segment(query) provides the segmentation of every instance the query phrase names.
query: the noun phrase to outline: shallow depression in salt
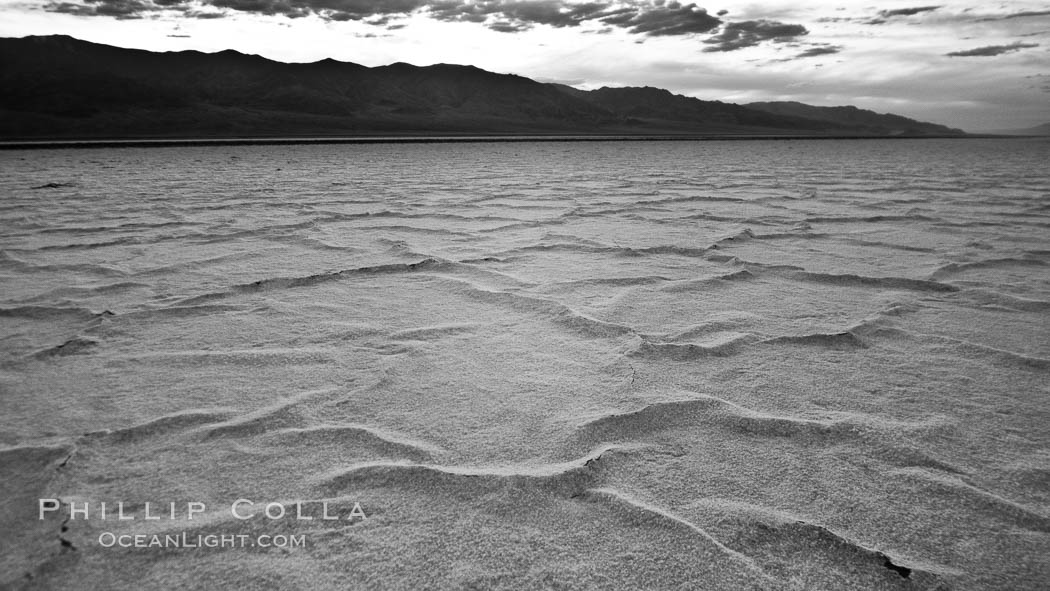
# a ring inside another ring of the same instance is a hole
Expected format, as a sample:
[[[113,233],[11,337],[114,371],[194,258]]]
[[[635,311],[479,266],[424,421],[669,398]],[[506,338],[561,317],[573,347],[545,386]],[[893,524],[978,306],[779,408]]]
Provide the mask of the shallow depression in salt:
[[[262,146],[0,152],[0,504],[0,585],[30,588],[255,587],[277,588],[478,589],[1039,589],[1050,577],[1050,223],[1050,141],[938,140],[521,143]],[[106,548],[101,534],[306,534],[306,547],[187,549]],[[227,509],[239,498],[364,510],[364,520],[235,519]],[[68,510],[37,518],[40,497],[74,504],[124,500],[134,520],[69,519]],[[206,505],[198,520],[144,520],[145,502]]]

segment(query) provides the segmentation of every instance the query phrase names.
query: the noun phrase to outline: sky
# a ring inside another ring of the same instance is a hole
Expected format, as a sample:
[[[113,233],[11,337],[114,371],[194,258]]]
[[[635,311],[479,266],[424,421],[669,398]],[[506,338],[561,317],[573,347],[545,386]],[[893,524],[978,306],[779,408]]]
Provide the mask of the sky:
[[[63,34],[94,42],[157,51],[233,49],[285,62],[307,62],[330,58],[372,66],[401,62],[416,64],[456,63],[589,89],[605,86],[654,86],[701,99],[743,103],[758,101],[797,101],[820,106],[851,105],[975,131],[1024,128],[1050,122],[1050,1],[975,2],[922,0],[862,2],[787,0],[760,1],[715,0],[693,3],[659,0],[0,0],[0,37]]]

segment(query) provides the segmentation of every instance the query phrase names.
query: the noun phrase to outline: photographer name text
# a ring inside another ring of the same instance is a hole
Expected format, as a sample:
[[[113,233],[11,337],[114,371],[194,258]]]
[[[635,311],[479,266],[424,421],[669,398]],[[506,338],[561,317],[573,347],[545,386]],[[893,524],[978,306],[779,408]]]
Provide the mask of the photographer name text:
[[[55,498],[40,498],[38,505],[38,518],[42,520],[54,513],[66,515],[69,520],[90,519],[125,521],[144,520],[148,521],[179,520],[192,521],[195,517],[208,513],[208,505],[198,501],[159,503],[146,502],[141,504],[141,513],[130,508],[139,504],[129,504],[124,501],[92,502],[61,501]],[[257,519],[310,521],[315,519],[324,521],[365,519],[366,515],[360,504],[355,502],[351,508],[330,508],[328,501],[256,502],[250,499],[241,498],[228,505],[228,511],[235,518],[241,520]]]

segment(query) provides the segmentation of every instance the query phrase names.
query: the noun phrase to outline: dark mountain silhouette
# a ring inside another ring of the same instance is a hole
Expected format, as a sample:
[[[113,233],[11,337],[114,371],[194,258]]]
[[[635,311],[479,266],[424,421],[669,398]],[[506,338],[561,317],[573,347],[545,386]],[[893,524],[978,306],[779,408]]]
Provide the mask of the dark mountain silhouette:
[[[831,123],[853,128],[859,132],[877,135],[917,135],[930,134],[949,135],[962,132],[947,127],[918,121],[893,114],[881,114],[851,106],[821,107],[795,102],[754,102],[744,106],[748,108],[765,112],[777,116],[790,116]]]
[[[1003,135],[1030,136],[1050,136],[1050,123],[1045,123],[1029,128],[1011,129],[993,130],[984,133]]]
[[[816,131],[825,132],[836,131],[850,134],[853,130],[849,126],[811,120],[793,116],[778,116],[734,104],[717,101],[709,101],[673,94],[666,90],[652,87],[601,88],[593,91],[583,91],[561,87],[565,91],[610,112],[617,114],[626,125],[646,129],[676,130],[686,126],[701,124],[704,131],[730,133],[744,129],[810,132]]]
[[[540,83],[520,76],[492,73],[470,66],[440,64],[422,68],[402,63],[373,68],[329,59],[307,64],[287,64],[230,50],[209,54],[193,51],[155,53],[86,42],[66,36],[0,38],[0,138],[103,138],[172,137],[517,134],[643,134],[944,135],[962,132],[890,115],[874,115],[854,121],[846,117],[814,116],[829,110],[782,112],[686,97],[655,88],[605,88],[585,92],[561,85]]]

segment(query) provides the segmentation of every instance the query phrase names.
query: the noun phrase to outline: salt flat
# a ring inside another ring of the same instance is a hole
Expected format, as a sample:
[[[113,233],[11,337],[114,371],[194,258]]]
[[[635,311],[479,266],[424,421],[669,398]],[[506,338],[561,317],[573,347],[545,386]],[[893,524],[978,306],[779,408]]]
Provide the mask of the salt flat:
[[[0,153],[0,541],[0,586],[27,589],[256,588],[375,589],[1040,589],[1050,577],[1050,278],[1050,144],[1045,140],[930,140],[449,144],[86,149]],[[134,536],[242,536],[250,544],[233,547],[120,547]],[[303,536],[303,547],[260,547],[259,536]],[[276,502],[288,513],[272,520],[263,511]],[[40,513],[41,499],[55,499],[59,508]]]

